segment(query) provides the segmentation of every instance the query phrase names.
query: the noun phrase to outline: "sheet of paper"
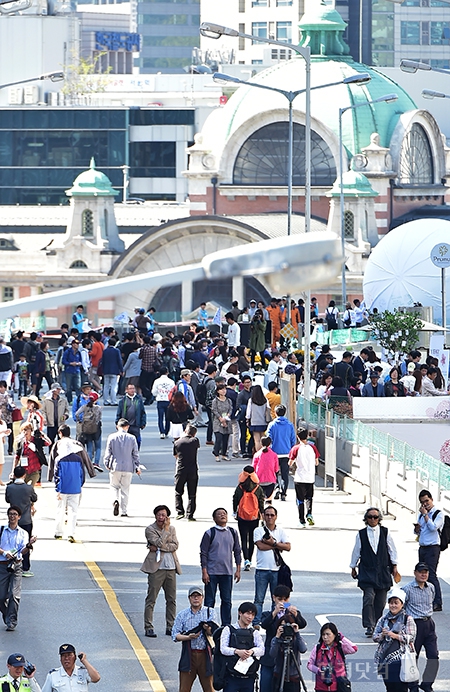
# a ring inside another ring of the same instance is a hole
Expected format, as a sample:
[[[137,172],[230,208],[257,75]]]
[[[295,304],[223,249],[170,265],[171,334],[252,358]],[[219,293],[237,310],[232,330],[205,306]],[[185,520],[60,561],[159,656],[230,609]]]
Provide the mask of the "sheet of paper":
[[[255,659],[251,656],[245,660],[239,659],[237,662],[234,667],[235,670],[240,673],[244,675],[246,674],[253,663]]]

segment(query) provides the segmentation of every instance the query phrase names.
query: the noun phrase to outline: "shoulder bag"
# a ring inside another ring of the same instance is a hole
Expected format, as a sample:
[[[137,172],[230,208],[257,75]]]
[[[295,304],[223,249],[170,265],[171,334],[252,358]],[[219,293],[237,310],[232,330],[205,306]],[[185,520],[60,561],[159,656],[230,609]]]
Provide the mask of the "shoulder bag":
[[[400,681],[407,683],[417,682],[420,678],[420,674],[417,666],[415,649],[411,650],[410,638],[408,635],[408,640],[405,646],[405,650],[401,656]]]

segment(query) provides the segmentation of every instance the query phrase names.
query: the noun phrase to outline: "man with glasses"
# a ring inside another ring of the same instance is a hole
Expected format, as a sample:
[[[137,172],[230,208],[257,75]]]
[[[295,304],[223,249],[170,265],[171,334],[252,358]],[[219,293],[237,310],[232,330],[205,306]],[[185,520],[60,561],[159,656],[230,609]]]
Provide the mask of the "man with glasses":
[[[257,548],[256,555],[257,561],[255,573],[255,593],[254,602],[257,609],[257,613],[255,619],[255,624],[260,624],[263,605],[268,586],[270,590],[271,597],[273,597],[273,591],[278,583],[278,576],[279,566],[276,559],[276,551],[291,551],[291,544],[287,533],[283,528],[276,526],[277,515],[277,511],[272,505],[265,508],[263,516],[265,526],[254,529],[254,542]]]
[[[12,505],[7,509],[8,525],[0,527],[0,609],[7,631],[14,631],[17,625],[18,612],[20,602],[22,579],[22,556],[31,549],[36,537],[29,538],[25,530],[19,527],[18,523],[21,516],[21,511],[19,507]]]
[[[350,564],[352,578],[357,579],[359,588],[363,591],[362,622],[367,637],[372,637],[375,626],[382,614],[385,606],[387,593],[392,584],[392,576],[397,583],[397,552],[393,540],[386,527],[379,526],[383,516],[378,508],[371,507],[365,512],[363,520],[367,527],[360,530],[357,534]]]

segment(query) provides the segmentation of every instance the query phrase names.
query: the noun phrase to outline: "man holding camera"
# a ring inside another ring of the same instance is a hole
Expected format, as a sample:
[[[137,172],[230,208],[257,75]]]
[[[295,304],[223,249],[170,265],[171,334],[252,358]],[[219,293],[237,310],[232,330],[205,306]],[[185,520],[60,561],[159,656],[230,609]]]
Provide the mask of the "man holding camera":
[[[286,612],[282,617],[275,636],[272,640],[270,650],[270,655],[274,661],[274,690],[278,688],[284,692],[300,692],[300,682],[301,678],[300,667],[301,663],[300,654],[307,652],[307,646],[299,632],[299,627],[290,613]],[[285,650],[289,649],[289,656],[287,665],[284,671]]]
[[[41,692],[58,692],[63,689],[71,690],[76,688],[77,692],[87,692],[89,682],[96,683],[100,680],[100,674],[88,661],[85,653],[80,652],[78,656],[82,666],[75,665],[77,657],[75,647],[71,644],[64,644],[59,647],[59,653],[62,666],[49,672]]]
[[[19,653],[15,653],[8,656],[7,663],[8,673],[0,678],[0,689],[4,692],[8,691],[13,692],[41,692],[41,689],[34,677],[35,667],[27,661],[23,655]]]
[[[176,642],[182,642],[182,650],[178,668],[179,672],[179,692],[190,692],[197,676],[204,692],[213,692],[212,648],[209,639],[214,631],[219,626],[215,623],[216,615],[214,609],[203,606],[204,596],[203,587],[194,587],[189,588],[188,595],[190,606],[178,613],[172,631],[172,639]]]

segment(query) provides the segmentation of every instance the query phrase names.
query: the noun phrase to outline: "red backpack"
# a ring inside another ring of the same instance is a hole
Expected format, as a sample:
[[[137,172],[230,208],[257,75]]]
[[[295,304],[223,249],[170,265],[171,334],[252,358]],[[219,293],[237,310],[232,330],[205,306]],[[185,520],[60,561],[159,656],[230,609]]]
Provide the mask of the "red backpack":
[[[251,491],[247,491],[242,488],[242,485],[240,485],[243,494],[239,502],[238,509],[237,513],[239,518],[249,521],[253,521],[259,518],[259,503],[255,493],[258,486],[257,486]]]

